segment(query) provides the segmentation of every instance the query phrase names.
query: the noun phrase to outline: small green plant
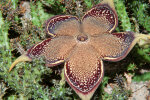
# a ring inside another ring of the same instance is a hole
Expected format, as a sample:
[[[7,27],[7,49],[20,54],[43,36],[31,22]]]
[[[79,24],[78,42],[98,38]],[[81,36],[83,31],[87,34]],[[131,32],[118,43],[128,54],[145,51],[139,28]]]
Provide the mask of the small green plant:
[[[121,23],[118,24],[121,24],[122,29],[125,31],[131,31],[131,25],[129,16],[127,10],[126,12],[125,1],[123,0],[114,0],[116,9],[117,11],[118,16],[119,20]]]
[[[103,99],[106,100],[128,100],[129,96],[131,95],[131,91],[127,89],[126,88],[125,84],[126,84],[125,80],[120,74],[118,77],[118,75],[114,78],[115,84],[113,86],[113,91],[112,89],[111,94],[106,93],[103,95]]]

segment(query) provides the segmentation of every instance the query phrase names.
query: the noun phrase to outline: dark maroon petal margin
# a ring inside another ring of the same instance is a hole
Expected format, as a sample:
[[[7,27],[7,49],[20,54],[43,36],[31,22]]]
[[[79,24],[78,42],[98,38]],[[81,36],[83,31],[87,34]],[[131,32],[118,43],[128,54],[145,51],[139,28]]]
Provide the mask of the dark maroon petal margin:
[[[99,4],[97,5],[91,8],[93,9],[90,10],[83,16],[82,21],[86,18],[90,16],[93,17],[97,17],[106,16],[106,18],[113,26],[110,28],[111,32],[115,29],[118,25],[118,17],[116,11],[113,9],[107,4]],[[113,30],[111,30],[112,28]]]
[[[55,28],[55,25],[58,24],[59,24],[67,20],[68,21],[72,19],[80,20],[77,18],[77,17],[69,15],[57,15],[53,17],[46,21],[45,26],[45,30],[49,35],[53,36],[57,35],[54,33]]]
[[[97,66],[99,66],[97,70],[96,71],[96,72],[93,76],[93,78],[89,78],[88,81],[88,82],[84,83],[88,85],[85,85],[82,84],[81,86],[80,80],[79,82],[75,76],[74,78],[69,68],[71,67],[69,65],[67,61],[65,64],[65,77],[68,83],[75,91],[80,97],[80,95],[87,96],[93,94],[101,82],[104,74],[103,62],[101,61],[99,61],[99,65]],[[85,89],[87,89],[87,91],[83,92],[84,91],[81,91]]]
[[[125,58],[134,46],[136,43],[134,40],[135,40],[135,36],[133,32],[128,31],[128,32],[113,33],[111,34],[117,36],[117,37],[124,40],[124,43],[128,44],[127,48],[123,51],[122,52],[122,53],[114,57],[108,56],[110,57],[104,57],[104,59],[102,60],[117,62],[115,61],[119,61]]]
[[[39,57],[44,51],[44,49],[51,40],[50,38],[45,40],[44,40],[41,42],[37,44],[30,48],[27,52],[27,56],[31,57],[29,58]]]

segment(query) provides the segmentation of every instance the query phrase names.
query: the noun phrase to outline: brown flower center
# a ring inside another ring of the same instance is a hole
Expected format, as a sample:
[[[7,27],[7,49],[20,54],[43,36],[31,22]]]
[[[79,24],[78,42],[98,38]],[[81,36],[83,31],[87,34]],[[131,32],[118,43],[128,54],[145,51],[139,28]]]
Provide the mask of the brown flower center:
[[[77,36],[77,40],[83,42],[87,40],[88,38],[88,36],[84,34],[81,35],[81,34]]]

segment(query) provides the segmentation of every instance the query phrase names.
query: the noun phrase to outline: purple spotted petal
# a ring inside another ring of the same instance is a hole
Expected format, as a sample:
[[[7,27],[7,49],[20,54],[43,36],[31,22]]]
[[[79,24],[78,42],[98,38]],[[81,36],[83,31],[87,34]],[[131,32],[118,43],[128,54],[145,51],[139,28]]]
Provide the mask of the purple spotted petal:
[[[107,32],[112,32],[116,27],[118,23],[118,18],[113,5],[112,2],[102,2],[102,3],[97,5],[87,12],[84,16],[82,20],[83,27],[83,31],[86,33],[90,34],[91,35],[95,35]]]
[[[48,39],[41,42],[34,46],[30,49],[28,51],[27,55],[31,58],[36,58],[42,56],[44,56],[46,60],[46,65],[50,67],[53,66],[57,65],[63,62],[64,62],[64,61],[68,56],[70,53],[70,52],[73,48],[75,44],[76,44],[74,39],[72,38],[74,37],[64,36],[66,37],[61,37],[52,39]]]
[[[99,85],[102,79],[104,73],[103,66],[103,62],[100,60],[98,58],[94,48],[88,45],[84,44],[78,44],[75,49],[71,55],[69,60],[65,62],[65,75],[66,79],[69,84],[75,91],[83,100],[89,100],[92,96],[95,91]]]
[[[65,35],[70,36],[72,36],[78,33],[79,33],[80,24],[77,17],[69,15],[58,15],[60,16],[55,16],[51,18],[46,22],[46,27],[45,25],[46,29],[45,27],[47,33],[52,36],[67,36]]]
[[[27,55],[32,58],[37,57],[38,57],[42,54],[43,54],[46,44],[47,46],[48,44],[51,40],[50,38],[48,39],[47,39],[37,44],[32,47],[27,51]]]
[[[103,60],[114,61],[118,61],[124,58],[129,52],[135,44],[137,42],[133,41],[135,40],[134,34],[131,32],[123,32],[119,33],[105,34],[103,34],[98,36],[92,37],[91,36],[91,40],[90,44],[96,49],[99,54],[100,58],[105,59]]]
[[[117,37],[118,39],[119,37],[120,46],[121,50],[120,48],[120,52],[117,53],[119,54],[106,56],[105,55],[104,59],[110,61],[118,61],[124,59],[127,55],[137,42],[136,38],[135,37],[133,32],[121,32],[119,33],[112,33],[112,35]]]

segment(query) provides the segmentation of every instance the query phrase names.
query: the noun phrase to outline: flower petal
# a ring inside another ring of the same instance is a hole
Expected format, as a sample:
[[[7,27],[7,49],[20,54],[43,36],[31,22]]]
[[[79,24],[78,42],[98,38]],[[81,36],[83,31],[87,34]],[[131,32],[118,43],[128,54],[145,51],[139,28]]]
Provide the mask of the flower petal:
[[[89,46],[86,44],[78,44],[68,61],[66,61],[65,66],[65,75],[66,79],[69,84],[75,91],[83,100],[89,100],[92,96],[95,91],[99,85],[102,79],[104,72],[103,68],[103,64],[102,60],[99,60],[96,53],[95,49],[90,46]]]
[[[45,28],[47,33],[52,36],[63,36],[61,35],[65,36],[67,35],[68,36],[72,36],[76,34],[77,33],[79,33],[80,24],[77,17],[68,15],[58,15],[60,16],[55,16],[49,19],[46,23],[46,28]]]
[[[46,60],[47,65],[46,63],[46,65],[50,67],[53,66],[54,66],[63,62],[64,62],[64,61],[68,56],[71,50],[72,50],[76,43],[75,42],[73,38],[74,37],[66,36],[62,36],[57,38],[51,39],[49,39],[45,40],[38,44],[34,46],[30,49],[28,50],[28,54],[27,54],[30,58],[34,58],[42,56],[44,56]]]
[[[93,47],[98,51],[100,58],[105,59],[103,60],[114,61],[118,61],[124,58],[129,52],[136,43],[138,41],[134,41],[136,40],[134,34],[131,32],[120,32],[122,33],[102,34],[98,36],[92,37],[91,38],[91,42],[90,42]]]
[[[82,21],[83,27],[83,31],[86,33],[90,33],[88,34],[93,35],[100,34],[106,32],[112,32],[116,27],[118,23],[118,19],[117,15],[115,11],[115,6],[114,8],[113,0],[106,0],[101,3],[97,5],[87,12],[84,16],[82,20],[83,22]]]

